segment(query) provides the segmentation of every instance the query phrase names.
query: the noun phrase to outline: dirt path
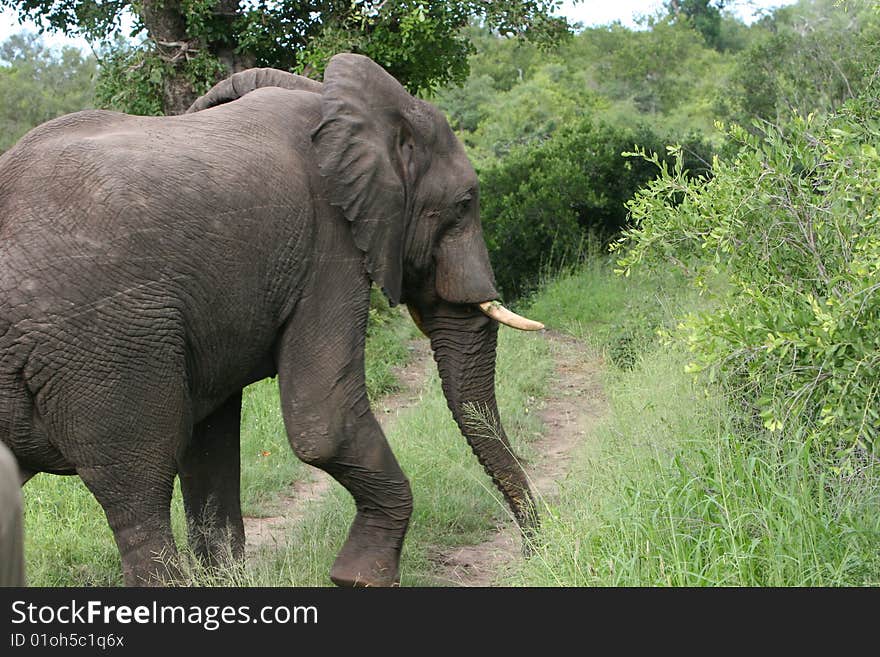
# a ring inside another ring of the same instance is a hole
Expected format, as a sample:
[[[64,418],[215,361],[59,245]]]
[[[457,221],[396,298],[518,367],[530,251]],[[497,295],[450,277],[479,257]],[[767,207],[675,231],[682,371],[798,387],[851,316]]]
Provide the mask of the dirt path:
[[[270,517],[245,517],[246,552],[250,555],[267,546],[283,544],[290,535],[291,527],[301,521],[309,507],[326,494],[333,480],[320,469],[307,466],[309,473],[307,478],[294,484],[278,496],[275,505],[278,514]],[[410,361],[404,366],[393,368],[400,384],[400,391],[382,398],[373,404],[373,410],[383,430],[387,432],[389,426],[401,411],[417,402],[423,385],[427,378],[432,361],[429,342],[425,339],[411,340],[408,346],[411,351]]]
[[[557,485],[567,474],[573,453],[590,435],[595,425],[605,415],[606,403],[599,379],[600,363],[579,340],[549,330],[546,334],[555,363],[555,372],[548,386],[550,394],[545,400],[541,415],[545,427],[544,436],[532,446],[537,457],[534,463],[526,464],[526,470],[541,507],[557,493]],[[454,586],[490,586],[502,570],[520,558],[520,537],[518,529],[511,521],[496,530],[489,539],[479,544],[441,550],[432,558],[437,567],[438,584]]]

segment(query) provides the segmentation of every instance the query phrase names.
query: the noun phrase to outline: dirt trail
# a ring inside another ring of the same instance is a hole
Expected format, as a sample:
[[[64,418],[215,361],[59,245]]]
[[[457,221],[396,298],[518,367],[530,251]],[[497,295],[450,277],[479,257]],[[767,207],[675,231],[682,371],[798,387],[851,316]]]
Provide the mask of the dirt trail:
[[[555,371],[548,386],[550,395],[544,401],[541,416],[545,427],[544,436],[531,446],[537,455],[535,463],[524,463],[540,508],[557,493],[557,483],[565,478],[573,453],[590,435],[594,427],[606,412],[606,402],[600,382],[600,363],[584,344],[574,338],[552,331],[546,331],[555,363]],[[502,570],[520,558],[520,534],[514,523],[508,522],[496,530],[489,539],[479,544],[440,550],[432,559],[437,567],[436,577],[439,584],[454,586],[490,586]]]
[[[245,516],[246,552],[250,555],[269,545],[276,545],[285,543],[290,534],[292,526],[301,521],[309,507],[326,494],[333,480],[320,469],[307,466],[309,477],[295,483],[279,495],[274,506],[278,515],[258,518]],[[382,398],[373,404],[373,410],[383,430],[387,432],[389,426],[401,411],[417,402],[433,362],[428,339],[414,339],[407,345],[411,351],[410,361],[405,365],[393,369],[400,384],[400,391]]]

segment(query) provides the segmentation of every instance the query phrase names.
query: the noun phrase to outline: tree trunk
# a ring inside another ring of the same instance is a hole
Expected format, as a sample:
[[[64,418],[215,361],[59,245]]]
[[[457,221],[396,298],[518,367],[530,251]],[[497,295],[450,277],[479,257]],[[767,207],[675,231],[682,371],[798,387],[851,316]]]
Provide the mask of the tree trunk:
[[[185,66],[187,59],[204,49],[219,59],[228,76],[254,66],[253,55],[237,53],[237,41],[232,24],[239,15],[240,0],[220,0],[214,10],[217,21],[223,24],[224,29],[218,31],[225,36],[215,41],[206,43],[197,37],[187,33],[186,20],[180,0],[143,0],[140,14],[149,36],[162,59],[171,64],[171,72],[163,79],[163,110],[166,115],[183,114],[199,95],[186,77]]]
[[[238,42],[234,35],[233,23],[240,15],[239,8],[240,0],[220,0],[215,8],[215,13],[225,26],[223,33],[229,36],[225,39],[215,43],[208,44],[209,49],[217,56],[229,75],[234,74],[255,66],[255,59],[251,53],[237,53]]]
[[[163,110],[166,115],[175,115],[184,113],[197,96],[191,84],[185,77],[184,66],[188,49],[198,48],[198,43],[190,39],[186,31],[186,22],[182,10],[180,0],[142,0],[140,14],[149,36],[161,57],[172,65],[172,70],[163,81]]]

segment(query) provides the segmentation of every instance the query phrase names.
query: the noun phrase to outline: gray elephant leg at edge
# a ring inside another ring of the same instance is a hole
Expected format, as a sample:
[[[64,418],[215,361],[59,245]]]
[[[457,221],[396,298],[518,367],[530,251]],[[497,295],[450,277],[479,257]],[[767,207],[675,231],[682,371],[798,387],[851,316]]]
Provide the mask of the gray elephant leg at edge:
[[[19,474],[17,464],[11,453],[0,442],[0,587],[13,586],[24,586],[25,582],[22,525],[22,503],[19,484]]]

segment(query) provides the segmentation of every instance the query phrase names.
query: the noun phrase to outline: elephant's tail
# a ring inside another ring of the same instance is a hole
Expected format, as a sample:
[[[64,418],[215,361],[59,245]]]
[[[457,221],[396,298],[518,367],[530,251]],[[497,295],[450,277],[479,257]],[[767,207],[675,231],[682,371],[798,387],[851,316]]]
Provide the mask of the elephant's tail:
[[[268,68],[251,68],[233,75],[217,84],[193,103],[187,110],[187,114],[196,112],[236,100],[256,89],[264,87],[279,87],[284,89],[310,91],[320,94],[322,87],[321,83],[302,76],[276,69]]]

